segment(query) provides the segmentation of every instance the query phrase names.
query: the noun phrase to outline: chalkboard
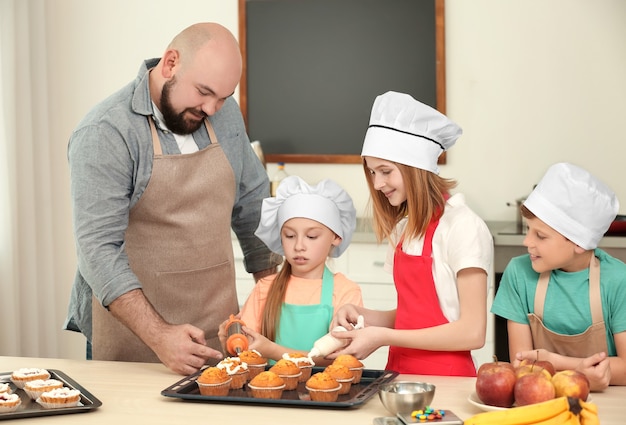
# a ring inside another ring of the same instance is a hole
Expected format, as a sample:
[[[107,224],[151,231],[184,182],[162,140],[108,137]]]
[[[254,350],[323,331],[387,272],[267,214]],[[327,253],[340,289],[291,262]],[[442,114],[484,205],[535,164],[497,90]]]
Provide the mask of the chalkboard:
[[[240,42],[244,59],[244,74],[240,87],[240,102],[251,140],[260,140],[267,162],[360,162],[360,153],[372,105],[376,96],[390,90],[408,93],[417,99],[445,113],[445,83],[443,57],[443,0],[240,0]]]

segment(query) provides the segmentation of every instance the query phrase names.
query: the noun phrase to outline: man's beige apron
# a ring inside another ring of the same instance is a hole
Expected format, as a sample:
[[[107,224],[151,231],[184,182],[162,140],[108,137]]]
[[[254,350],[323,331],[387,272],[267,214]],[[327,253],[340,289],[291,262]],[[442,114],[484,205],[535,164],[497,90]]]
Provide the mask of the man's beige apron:
[[[144,294],[164,320],[171,324],[191,324],[205,331],[208,346],[221,351],[221,346],[217,337],[218,326],[230,314],[238,311],[235,281],[233,253],[230,230],[232,209],[235,197],[235,180],[232,170],[209,121],[204,120],[212,142],[207,148],[191,154],[163,155],[153,119],[149,119],[155,153],[150,181],[137,204],[131,209],[125,239],[125,248],[131,268],[141,282]],[[92,308],[93,316],[93,359],[151,362],[160,362],[156,354],[94,299]]]
[[[545,272],[540,275],[534,301],[534,313],[528,314],[533,341],[533,345],[536,350],[541,348],[570,357],[585,358],[602,351],[608,354],[605,325],[603,318],[600,290],[600,267],[598,259],[592,254],[589,270],[589,292],[592,323],[584,332],[576,335],[565,335],[556,333],[546,328],[542,321],[545,298],[549,281],[550,272]]]

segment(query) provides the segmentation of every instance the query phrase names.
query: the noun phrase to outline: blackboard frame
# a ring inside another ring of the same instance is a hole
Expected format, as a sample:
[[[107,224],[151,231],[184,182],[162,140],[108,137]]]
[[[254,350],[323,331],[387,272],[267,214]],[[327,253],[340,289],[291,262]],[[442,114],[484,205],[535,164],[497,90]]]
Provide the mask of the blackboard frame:
[[[436,76],[436,109],[446,114],[445,54],[445,35],[444,0],[434,0],[435,18],[435,50],[436,56],[435,60]],[[248,125],[248,86],[247,82],[248,66],[248,45],[247,34],[248,18],[246,12],[246,3],[253,1],[267,1],[265,0],[238,0],[238,14],[239,40],[243,61],[243,70],[239,88],[239,102],[246,125]],[[271,163],[276,162],[299,163],[330,163],[357,164],[362,162],[360,155],[356,154],[341,155],[333,154],[304,153],[300,154],[286,153],[265,153],[265,160]],[[446,153],[444,152],[439,159],[440,164],[446,164]]]

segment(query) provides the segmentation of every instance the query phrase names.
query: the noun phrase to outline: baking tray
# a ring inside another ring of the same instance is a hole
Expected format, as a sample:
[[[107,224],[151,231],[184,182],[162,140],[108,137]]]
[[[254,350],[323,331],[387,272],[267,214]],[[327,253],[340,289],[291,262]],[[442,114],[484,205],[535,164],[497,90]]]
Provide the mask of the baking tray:
[[[291,406],[317,408],[353,408],[361,405],[378,392],[378,385],[391,381],[399,374],[395,371],[383,370],[364,369],[360,383],[352,385],[349,394],[339,395],[337,402],[321,402],[311,401],[304,383],[299,383],[296,390],[284,390],[281,399],[267,399],[253,398],[247,384],[241,389],[230,389],[228,396],[202,396],[195,381],[202,371],[201,371],[182,379],[161,392],[162,396],[178,398],[186,400],[224,403]],[[313,367],[312,374],[323,371],[324,367]]]
[[[99,400],[83,387],[64,373],[58,370],[50,369],[45,369],[51,374],[50,379],[56,379],[64,383],[64,386],[81,391],[81,400],[77,406],[60,408],[48,409],[44,408],[35,401],[30,399],[24,390],[18,388],[11,382],[10,378],[12,371],[0,373],[0,382],[8,382],[12,389],[12,391],[20,396],[22,402],[18,409],[12,412],[0,413],[0,420],[57,415],[88,412],[101,406],[102,402]]]

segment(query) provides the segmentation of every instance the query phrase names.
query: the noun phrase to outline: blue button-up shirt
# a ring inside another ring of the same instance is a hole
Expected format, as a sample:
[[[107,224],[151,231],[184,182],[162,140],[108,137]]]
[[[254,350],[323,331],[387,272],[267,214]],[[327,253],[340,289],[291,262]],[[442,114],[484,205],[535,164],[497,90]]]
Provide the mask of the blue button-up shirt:
[[[139,200],[150,179],[153,160],[153,150],[148,118],[154,114],[149,89],[149,70],[158,63],[158,59],[150,59],[143,63],[135,80],[94,107],[80,123],[71,136],[68,149],[74,229],[78,263],[77,272],[72,290],[65,328],[82,332],[91,340],[91,307],[92,295],[106,307],[118,297],[134,289],[141,288],[141,284],[129,266],[124,241],[130,210]],[[281,261],[254,234],[260,218],[262,200],[269,195],[269,182],[265,170],[251,148],[240,109],[233,98],[229,97],[219,111],[209,118],[221,146],[233,169],[236,185],[236,192],[231,226],[238,238],[244,254],[246,270],[251,273],[271,268]],[[157,126],[164,155],[181,154],[172,133],[165,129]],[[201,150],[211,143],[205,127],[201,126],[192,136]]]

